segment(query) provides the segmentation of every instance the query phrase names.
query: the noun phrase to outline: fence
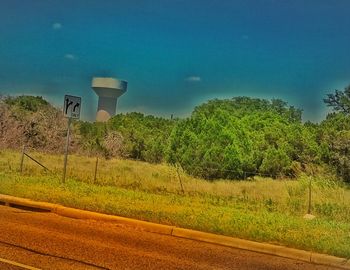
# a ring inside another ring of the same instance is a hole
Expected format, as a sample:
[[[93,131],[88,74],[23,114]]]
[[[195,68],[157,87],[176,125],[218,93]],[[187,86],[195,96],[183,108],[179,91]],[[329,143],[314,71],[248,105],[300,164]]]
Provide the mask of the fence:
[[[291,181],[285,178],[275,179],[266,178],[266,174],[256,174],[247,181],[218,180],[208,181],[193,177],[184,172],[180,165],[172,166],[164,164],[150,164],[136,161],[116,159],[107,160],[102,158],[94,157],[87,157],[72,155],[69,159],[67,175],[69,181],[75,181],[88,183],[93,185],[108,186],[165,194],[173,193],[185,196],[191,196],[197,194],[212,196],[233,197],[244,200],[267,201],[272,204],[284,196],[295,209],[304,209],[304,212],[311,213],[316,204],[327,203],[327,198],[331,197],[328,191],[323,194],[317,183],[313,183],[315,177],[311,176],[305,176],[303,181]],[[42,176],[43,171],[47,172],[60,182],[62,172],[63,162],[63,155],[52,155],[40,153],[28,148],[23,147],[20,157],[20,172],[24,175],[35,175]],[[30,162],[24,162],[27,157]],[[253,172],[244,172],[250,175]]]
[[[26,146],[24,145],[22,149],[22,152],[20,166],[20,171],[22,174],[23,170],[24,163],[24,159],[25,155],[27,157],[34,162],[40,166],[45,170],[51,172],[51,170],[50,170],[45,166],[37,160],[31,156],[26,152]]]

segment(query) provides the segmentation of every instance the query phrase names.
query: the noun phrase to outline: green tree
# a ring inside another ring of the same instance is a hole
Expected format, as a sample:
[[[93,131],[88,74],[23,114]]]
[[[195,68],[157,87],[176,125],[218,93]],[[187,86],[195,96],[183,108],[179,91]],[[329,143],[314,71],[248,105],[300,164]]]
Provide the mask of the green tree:
[[[291,160],[285,152],[281,149],[276,149],[272,147],[273,148],[270,148],[266,151],[264,159],[261,166],[260,165],[260,170],[263,174],[270,175],[273,177],[284,174],[288,174],[292,161]]]
[[[190,118],[178,122],[171,134],[169,143],[167,159],[169,163],[179,163],[188,173],[209,179],[222,178],[242,178],[260,173],[277,174],[290,174],[292,162],[301,162],[313,153],[307,145],[318,148],[314,138],[303,126],[301,122],[301,110],[288,106],[286,102],[279,100],[267,100],[244,97],[237,98],[222,100],[215,99],[196,107]]]
[[[4,101],[7,104],[12,107],[16,106],[19,109],[32,112],[36,112],[40,109],[44,107],[49,106],[49,103],[44,99],[40,96],[35,96],[37,97],[32,96],[28,96],[22,95],[23,96],[12,97],[10,96],[5,98]]]
[[[328,105],[326,106],[332,107],[334,111],[338,112],[342,112],[346,114],[350,114],[350,85],[346,87],[345,87],[344,91],[335,90],[334,93],[327,94],[327,98],[324,99],[324,102]]]
[[[334,168],[340,177],[341,176],[346,182],[350,182],[350,116],[342,112],[338,113],[332,113],[327,116],[326,120],[322,121],[317,137],[318,137],[318,141],[321,146],[321,157],[324,162]]]

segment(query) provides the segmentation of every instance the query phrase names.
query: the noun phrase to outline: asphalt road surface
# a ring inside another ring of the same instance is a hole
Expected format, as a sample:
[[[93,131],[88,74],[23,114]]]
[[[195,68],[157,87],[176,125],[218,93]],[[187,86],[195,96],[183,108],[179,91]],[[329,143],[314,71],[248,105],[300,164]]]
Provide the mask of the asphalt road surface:
[[[4,206],[0,206],[0,259],[7,260],[33,267],[44,269],[138,269],[238,269],[242,270],[247,269],[255,270],[262,269],[293,269],[297,270],[324,269],[334,269],[328,267],[310,264],[303,262],[236,249],[212,244],[145,232],[121,225],[96,221],[77,220],[63,217],[50,213],[33,212]],[[13,270],[26,269],[6,263],[0,261],[0,269]]]

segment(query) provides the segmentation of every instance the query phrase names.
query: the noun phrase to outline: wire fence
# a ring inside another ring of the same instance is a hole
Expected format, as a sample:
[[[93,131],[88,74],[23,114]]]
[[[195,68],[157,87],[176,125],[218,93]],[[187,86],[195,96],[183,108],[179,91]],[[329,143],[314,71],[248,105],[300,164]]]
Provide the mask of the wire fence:
[[[279,173],[264,173],[257,171],[248,171],[233,169],[226,169],[210,167],[191,166],[190,168],[195,171],[204,170],[206,173],[211,174],[215,172],[226,173],[232,173],[237,175],[244,176],[242,178],[234,177],[230,178],[224,177],[226,178],[220,178],[206,179],[204,176],[204,179],[208,180],[212,180],[214,181],[219,179],[238,180],[246,180],[252,179],[255,177],[266,177],[275,179],[279,179],[286,178],[286,175]],[[34,147],[23,146],[22,151],[20,165],[20,172],[22,172],[24,163],[24,157],[26,157],[41,167],[46,171],[51,173],[57,175],[57,170],[56,173],[43,164],[43,162],[36,159],[29,153],[31,152],[36,153],[37,151]],[[167,164],[175,168],[177,174],[180,179],[182,174],[188,174],[184,168],[183,168],[180,163],[173,164]],[[96,156],[95,159],[96,159],[94,167],[93,178],[93,182],[97,181],[98,172],[99,168],[99,160],[102,157]],[[138,162],[136,161],[143,162],[142,160],[137,160],[133,159],[133,161]],[[183,186],[181,182],[181,188],[183,191]],[[102,159],[108,162],[108,159]],[[79,166],[79,164],[76,165]]]
[[[27,147],[23,146],[21,159],[20,168],[20,172],[23,172],[24,156],[28,157],[31,160],[40,166],[45,170],[52,173],[53,172],[40,162],[31,156],[26,152],[26,148]]]
[[[320,182],[315,175],[305,175],[302,181],[295,181],[280,174],[275,175],[237,170],[227,169],[221,169],[223,171],[238,173],[244,173],[248,176],[245,181],[233,181],[236,179],[222,179],[208,181],[192,176],[184,171],[178,163],[173,166],[165,164],[153,164],[121,159],[113,159],[107,160],[100,157],[87,157],[73,155],[69,157],[67,176],[67,181],[73,181],[84,182],[92,185],[107,186],[137,190],[160,194],[167,194],[172,193],[185,196],[189,196],[197,194],[203,194],[211,196],[238,198],[244,200],[262,200],[272,204],[284,197],[292,207],[298,208],[302,207],[307,213],[311,214],[315,208],[324,209],[318,205],[325,205],[326,211],[331,212],[335,201],[342,202],[343,208],[350,200],[349,195],[330,182]],[[19,162],[20,173],[24,175],[40,175],[44,171],[60,182],[63,168],[63,155],[52,155],[36,152],[33,148],[23,147]],[[215,171],[220,169],[210,167],[205,169]]]

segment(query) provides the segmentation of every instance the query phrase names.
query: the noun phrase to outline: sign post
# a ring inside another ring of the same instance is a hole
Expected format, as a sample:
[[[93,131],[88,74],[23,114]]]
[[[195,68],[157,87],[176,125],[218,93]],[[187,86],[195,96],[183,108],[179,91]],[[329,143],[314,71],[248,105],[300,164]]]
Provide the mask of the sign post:
[[[66,172],[68,153],[69,144],[70,132],[70,127],[72,119],[78,119],[80,118],[81,98],[81,97],[72,96],[68,95],[65,95],[64,99],[64,103],[63,112],[64,116],[68,118],[67,131],[65,150],[64,162],[63,175],[62,182],[65,183],[66,176]]]

